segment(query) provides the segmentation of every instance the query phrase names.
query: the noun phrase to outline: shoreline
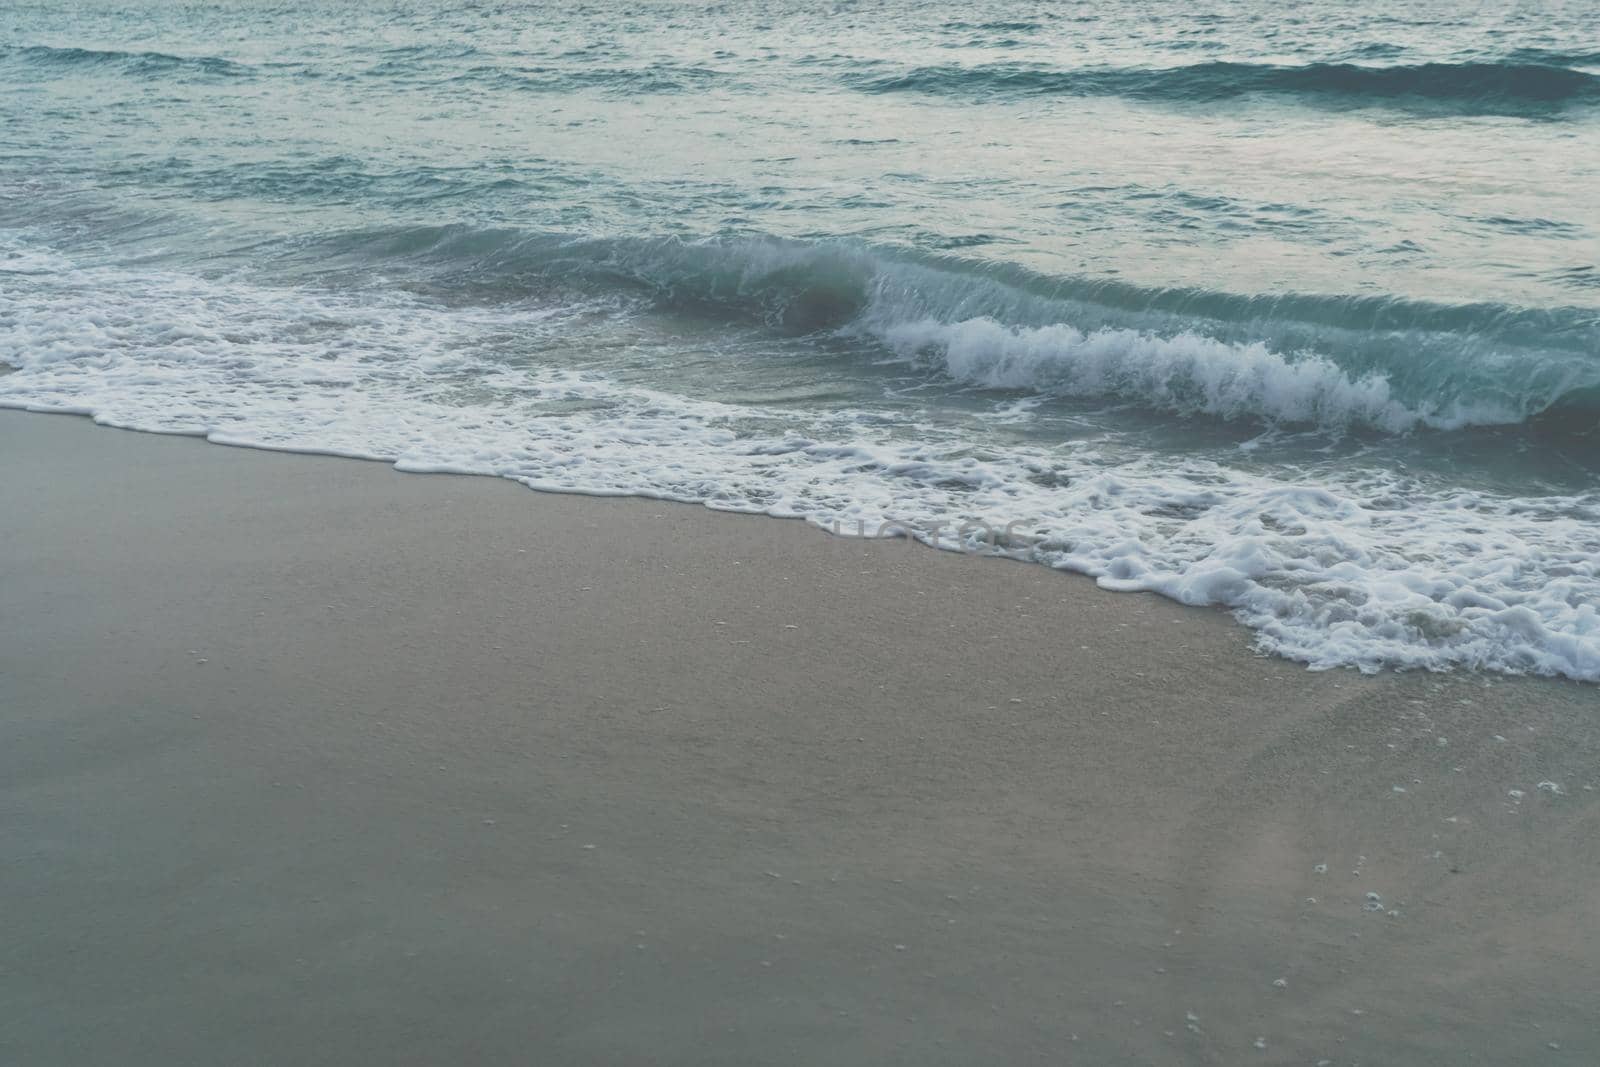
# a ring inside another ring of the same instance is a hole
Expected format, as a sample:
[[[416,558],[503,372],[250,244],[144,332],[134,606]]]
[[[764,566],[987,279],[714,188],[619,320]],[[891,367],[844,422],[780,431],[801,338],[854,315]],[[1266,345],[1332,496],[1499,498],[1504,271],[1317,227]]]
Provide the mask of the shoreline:
[[[0,623],[0,782],[15,858],[2,878],[13,961],[0,976],[0,1048],[12,1062],[324,1062],[526,1058],[555,1063],[1061,1062],[1350,1062],[1589,1062],[1599,986],[1600,695],[1587,683],[1493,675],[1320,672],[1251,651],[1251,632],[1222,610],[1100,589],[1086,576],[884,541],[668,501],[546,493],[486,475],[399,476],[365,461],[236,447],[8,410],[1,412],[6,608]]]
[[[1040,541],[1036,536],[1013,531],[1026,520],[1013,520],[1000,527],[996,521],[965,519],[960,522],[917,523],[885,518],[867,535],[865,521],[856,520],[856,534],[838,520],[826,525],[809,517],[721,506],[709,499],[680,498],[643,492],[547,487],[513,475],[455,467],[411,464],[384,456],[328,448],[294,447],[211,436],[211,431],[156,430],[100,422],[93,409],[38,408],[0,403],[0,417],[8,413],[82,418],[102,429],[160,437],[185,438],[223,447],[298,457],[322,458],[379,464],[396,473],[504,481],[542,495],[603,500],[630,500],[654,505],[695,507],[716,514],[798,523],[837,538],[903,542],[971,558],[1020,562],[1094,583],[1099,592],[1156,596],[1179,608],[1219,614],[1249,635],[1252,653],[1278,659],[1312,672],[1357,673],[1370,676],[1420,674],[1438,677],[1480,677],[1511,681],[1529,679],[1593,689],[1600,699],[1600,681],[1574,675],[1570,670],[1514,670],[1452,664],[1437,668],[1424,665],[1329,660],[1270,647],[1265,631],[1242,618],[1246,608],[1209,600],[1196,604],[1168,592],[1120,583],[1124,588],[1101,586],[1099,574],[1019,554],[1008,546],[1020,542],[1028,552]],[[0,360],[0,376],[8,372],[8,365]]]

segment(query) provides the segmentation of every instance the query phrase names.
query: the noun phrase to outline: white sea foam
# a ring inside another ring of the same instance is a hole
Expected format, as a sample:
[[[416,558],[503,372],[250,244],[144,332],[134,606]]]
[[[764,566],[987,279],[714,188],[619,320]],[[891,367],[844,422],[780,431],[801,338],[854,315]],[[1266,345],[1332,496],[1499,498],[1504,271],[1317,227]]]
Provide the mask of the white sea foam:
[[[1521,422],[1522,411],[1490,405],[1407,406],[1393,395],[1389,379],[1375,372],[1355,378],[1332,362],[1315,354],[1290,359],[1260,343],[1230,343],[1188,332],[1166,337],[1129,329],[1102,329],[1086,333],[1067,323],[1015,328],[985,317],[947,323],[932,318],[881,325],[874,332],[904,356],[933,356],[956,379],[989,387],[1038,390],[1071,396],[1112,397],[1174,411],[1231,418],[1252,417],[1327,427],[1366,426],[1398,433],[1422,426],[1442,429]]]
[[[412,471],[459,471],[504,476],[544,490],[650,496],[875,530],[886,519],[914,526],[972,518],[999,525],[1018,519],[1040,562],[1094,576],[1106,589],[1154,591],[1184,603],[1224,605],[1257,631],[1261,647],[1317,667],[1472,667],[1600,680],[1600,495],[1508,497],[1469,489],[1433,489],[1384,471],[1356,470],[1334,482],[1309,486],[1176,455],[1132,454],[1109,461],[1092,443],[981,452],[945,433],[896,434],[880,413],[723,405],[496,355],[496,338],[515,337],[523,353],[560,340],[584,308],[445,308],[408,296],[260,288],[182,276],[71,269],[36,260],[37,273],[0,280],[0,357],[20,370],[0,378],[0,405],[88,413],[107,425],[202,435],[216,442],[380,458]],[[1028,378],[1038,351],[1089,353],[1067,375],[1167,375],[1171,361],[1190,360],[1189,380],[1218,406],[1268,389],[1288,404],[1328,404],[1330,395],[1376,417],[1395,410],[1380,383],[1332,383],[1327,367],[1292,368],[1258,352],[1243,370],[1208,377],[1199,341],[1076,338],[1066,329],[1016,339],[1013,355],[989,356],[998,327],[971,324],[947,336],[957,366],[1011,385]]]

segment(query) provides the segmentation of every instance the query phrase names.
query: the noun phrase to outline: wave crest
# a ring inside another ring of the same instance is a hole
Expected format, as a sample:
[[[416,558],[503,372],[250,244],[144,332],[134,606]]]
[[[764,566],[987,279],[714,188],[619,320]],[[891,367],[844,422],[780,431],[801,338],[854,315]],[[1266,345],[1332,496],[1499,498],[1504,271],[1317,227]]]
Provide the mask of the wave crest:
[[[1231,345],[1190,332],[1164,339],[1130,330],[1106,329],[1087,334],[1067,324],[1027,329],[1010,328],[987,318],[946,324],[931,320],[893,325],[882,332],[886,343],[906,354],[935,353],[953,378],[990,387],[1030,389],[1070,396],[1111,397],[1146,406],[1231,419],[1258,418],[1336,428],[1357,424],[1400,433],[1421,424],[1449,429],[1472,423],[1516,421],[1515,412],[1439,412],[1413,410],[1395,399],[1388,380],[1375,372],[1356,379],[1327,359],[1314,356],[1292,362],[1261,344]]]

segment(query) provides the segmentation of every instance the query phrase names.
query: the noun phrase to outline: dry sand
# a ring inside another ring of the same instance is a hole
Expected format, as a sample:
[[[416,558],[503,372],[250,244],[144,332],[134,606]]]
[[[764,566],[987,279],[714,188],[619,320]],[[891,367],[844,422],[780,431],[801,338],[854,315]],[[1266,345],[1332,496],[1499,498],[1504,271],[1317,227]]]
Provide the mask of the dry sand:
[[[0,413],[0,1062],[8,1064],[976,1064],[981,1063],[1594,1064],[1600,1052],[1600,689],[1480,676],[1318,674],[1250,652],[1250,635],[1222,614],[1124,594],[1036,566],[828,536],[807,526],[662,503],[539,495],[502,480],[403,475],[374,463],[254,452],[99,428],[82,419]]]

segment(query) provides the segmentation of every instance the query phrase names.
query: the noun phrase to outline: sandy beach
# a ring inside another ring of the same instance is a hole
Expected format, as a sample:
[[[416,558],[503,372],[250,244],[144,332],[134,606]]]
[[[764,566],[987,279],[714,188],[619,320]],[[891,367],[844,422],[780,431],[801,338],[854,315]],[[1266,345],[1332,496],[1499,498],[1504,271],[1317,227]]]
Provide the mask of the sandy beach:
[[[546,495],[491,478],[403,475],[378,463],[251,451],[97,427],[82,418],[0,413],[0,934],[0,1061],[10,1064],[328,1063],[751,1064],[1195,1063],[1588,1064],[1600,1059],[1600,691],[1589,685],[1482,675],[1317,673],[1252,652],[1251,633],[1220,612],[1098,590],[1091,580],[1020,563],[830,536],[807,525],[643,500]]]

